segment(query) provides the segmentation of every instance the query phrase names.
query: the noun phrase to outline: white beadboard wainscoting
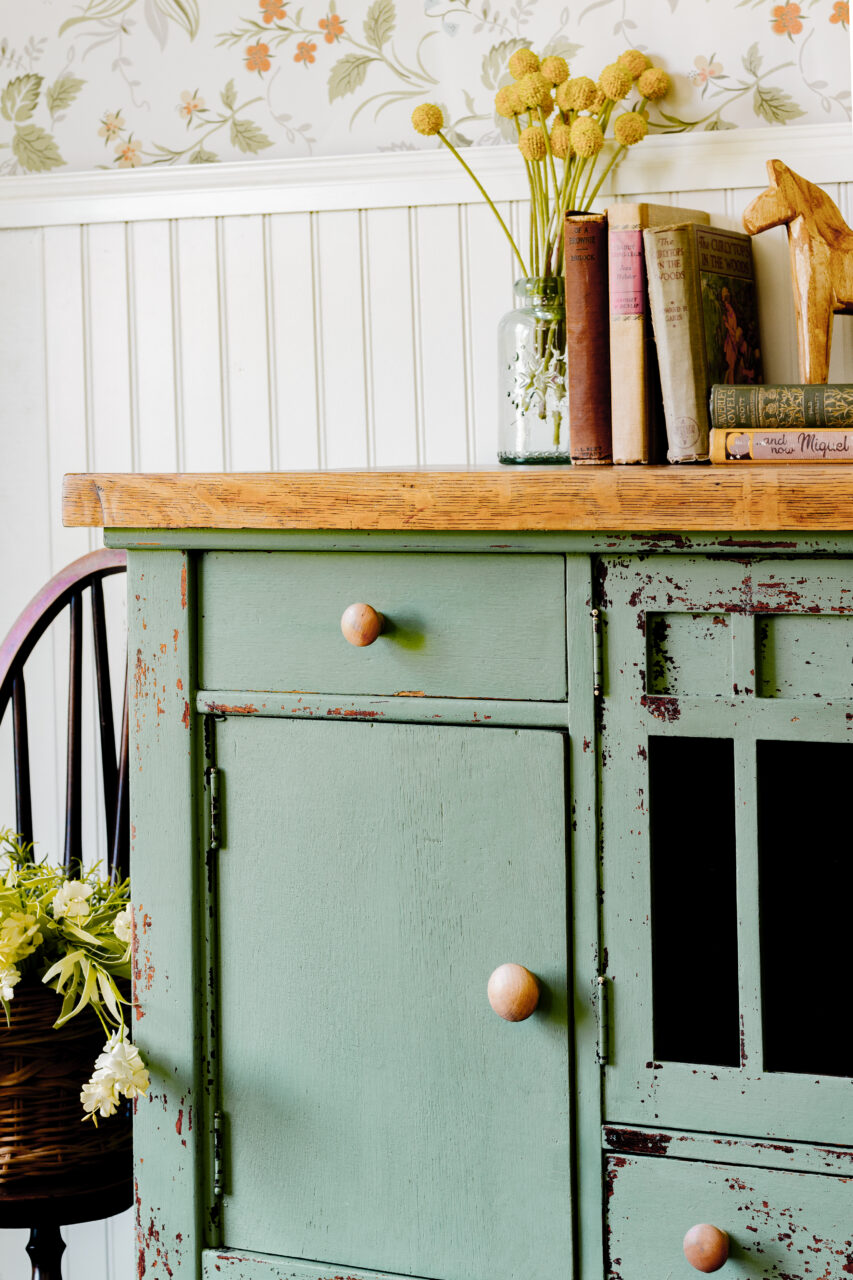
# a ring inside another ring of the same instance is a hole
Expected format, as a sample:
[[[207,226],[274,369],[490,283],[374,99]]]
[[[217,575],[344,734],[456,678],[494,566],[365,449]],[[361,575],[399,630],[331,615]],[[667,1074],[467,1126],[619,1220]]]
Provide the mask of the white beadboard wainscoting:
[[[512,301],[513,260],[495,220],[451,155],[429,151],[340,158],[2,179],[0,183],[0,492],[0,635],[50,574],[101,542],[98,532],[61,528],[61,477],[66,470],[218,471],[493,461],[496,449],[496,323]],[[743,208],[764,186],[764,160],[774,156],[823,186],[853,221],[853,151],[849,126],[793,127],[647,139],[617,171],[608,198],[640,198],[704,207],[737,226]],[[28,685],[36,836],[41,852],[61,850],[67,635],[43,643]],[[780,229],[755,240],[767,380],[797,380],[796,345],[785,231]],[[129,1213],[110,1223],[68,1228],[67,1280],[129,1280],[135,1271]],[[467,153],[517,235],[525,234],[523,170],[513,149],[484,149]],[[87,688],[85,844],[93,860],[103,856],[95,750],[95,694]],[[0,1275],[6,1280],[29,1276],[23,1231],[0,1233]],[[853,320],[836,319],[831,378],[853,381]],[[0,825],[14,821],[10,725],[0,730]],[[122,579],[112,579],[107,594],[118,650],[123,627]],[[120,700],[123,658],[115,653],[114,694]]]

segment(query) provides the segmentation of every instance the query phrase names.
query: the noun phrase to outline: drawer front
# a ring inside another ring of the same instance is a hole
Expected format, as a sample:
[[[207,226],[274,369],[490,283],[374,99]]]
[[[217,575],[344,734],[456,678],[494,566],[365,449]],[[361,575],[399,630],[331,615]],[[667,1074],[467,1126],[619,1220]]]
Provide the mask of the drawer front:
[[[558,555],[413,554],[296,552],[215,552],[201,557],[199,641],[200,678],[203,688],[367,694],[421,693],[430,696],[560,701],[566,698],[566,634],[564,560]],[[345,608],[356,601],[369,604],[386,619],[383,631],[371,645],[357,648],[345,640],[339,623]]]
[[[655,1275],[675,1280],[694,1280],[701,1273],[687,1262],[682,1248],[685,1233],[696,1224],[712,1224],[729,1235],[729,1257],[720,1273],[730,1280],[833,1280],[853,1272],[853,1179],[740,1166],[703,1164],[662,1158],[613,1156],[606,1159],[608,1219],[608,1280],[647,1280]]]

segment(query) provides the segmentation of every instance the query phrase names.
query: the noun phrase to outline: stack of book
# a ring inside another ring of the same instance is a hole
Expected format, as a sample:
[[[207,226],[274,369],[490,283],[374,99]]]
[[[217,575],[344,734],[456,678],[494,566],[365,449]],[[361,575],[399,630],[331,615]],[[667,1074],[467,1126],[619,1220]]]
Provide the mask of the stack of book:
[[[791,384],[787,385],[713,385],[710,396],[711,440],[710,457],[714,463],[853,462],[853,384]]]
[[[751,237],[743,233],[712,225],[707,212],[652,204],[619,204],[607,209],[613,461],[623,463],[707,461],[710,449],[709,394],[712,384],[759,384],[763,379]]]
[[[689,462],[740,463],[853,461],[853,384],[764,386],[752,242],[747,234],[713,225],[707,212],[664,205],[627,203],[609,206],[605,217],[587,214],[582,227],[567,220],[566,259],[567,313],[580,318],[569,344],[570,401],[580,411],[572,415],[572,460],[622,463]],[[606,348],[609,323],[609,380],[602,347]],[[597,241],[589,240],[592,220],[599,224]],[[583,253],[569,250],[583,233]],[[594,297],[597,328],[588,322]],[[585,431],[573,438],[581,420]]]

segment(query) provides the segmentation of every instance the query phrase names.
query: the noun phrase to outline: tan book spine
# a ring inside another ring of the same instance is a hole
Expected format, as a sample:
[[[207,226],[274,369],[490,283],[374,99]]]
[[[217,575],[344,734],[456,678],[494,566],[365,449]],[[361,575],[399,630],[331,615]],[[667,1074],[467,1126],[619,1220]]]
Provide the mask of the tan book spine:
[[[714,428],[711,433],[710,457],[713,463],[735,464],[848,463],[853,463],[853,430],[841,428],[784,428],[731,430],[724,428]]]
[[[662,433],[663,415],[656,352],[648,301],[648,289],[642,232],[646,227],[683,221],[710,222],[710,215],[704,211],[657,204],[624,202],[608,206],[608,261],[610,329],[612,444],[614,462],[631,464],[658,461],[663,455],[656,446]]]
[[[570,432],[571,462],[579,464],[602,464],[612,462],[610,406],[610,360],[607,270],[607,220],[604,214],[567,214],[564,247],[565,270],[567,354],[567,386]]]
[[[668,443],[667,460],[674,463],[708,460],[709,451],[708,377],[695,239],[692,232],[692,223],[677,226],[647,229],[643,232],[648,276],[650,307],[657,348]]]

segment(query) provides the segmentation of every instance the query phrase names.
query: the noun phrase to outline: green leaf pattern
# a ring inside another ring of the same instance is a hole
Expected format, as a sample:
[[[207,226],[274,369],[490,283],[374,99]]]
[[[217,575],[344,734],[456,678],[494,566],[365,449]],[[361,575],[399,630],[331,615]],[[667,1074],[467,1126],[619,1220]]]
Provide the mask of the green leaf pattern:
[[[381,50],[390,38],[394,30],[396,22],[396,15],[393,0],[375,0],[370,6],[364,24],[364,33],[367,43],[377,50]]]
[[[43,79],[40,75],[31,74],[17,77],[7,84],[0,95],[0,112],[6,120],[21,122],[31,118],[37,105]]]
[[[333,67],[329,77],[328,90],[330,103],[338,98],[356,91],[364,82],[369,64],[375,60],[372,56],[360,54],[346,54]]]
[[[74,76],[66,75],[56,80],[46,91],[46,104],[52,117],[69,108],[84,86],[86,82]]]
[[[246,119],[237,119],[236,117],[231,119],[231,142],[240,152],[254,154],[272,145],[272,141],[263,133],[261,129],[250,120]]]
[[[509,80],[508,58],[523,46],[568,60],[573,75],[593,75],[630,45],[645,49],[674,76],[675,90],[660,107],[650,106],[651,130],[676,133],[851,119],[848,55],[849,4],[844,0],[624,0],[587,0],[576,6],[550,0],[361,0],[227,0],[215,7],[196,0],[77,0],[72,5],[7,6],[0,42],[0,174],[48,172],[68,163],[74,168],[199,164],[261,156],[404,149],[436,144],[412,134],[409,121],[412,108],[427,101],[442,104],[447,136],[460,146],[514,141],[514,124],[494,115],[494,93]],[[703,47],[699,9],[717,15],[715,47]]]

